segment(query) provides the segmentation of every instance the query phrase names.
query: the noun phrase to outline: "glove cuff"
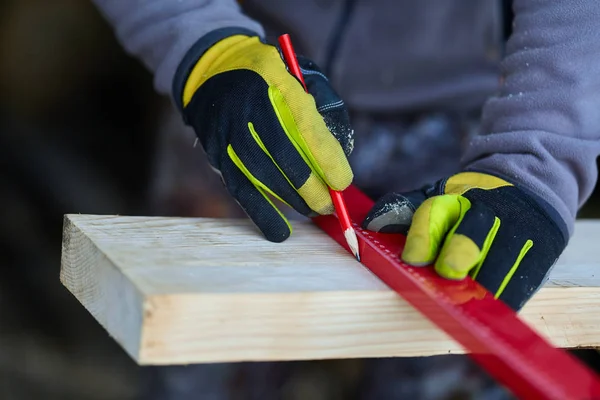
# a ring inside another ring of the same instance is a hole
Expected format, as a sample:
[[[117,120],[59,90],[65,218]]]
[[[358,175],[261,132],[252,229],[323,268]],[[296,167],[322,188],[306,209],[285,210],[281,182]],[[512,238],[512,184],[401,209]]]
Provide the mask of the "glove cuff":
[[[172,93],[176,107],[183,115],[183,104],[182,95],[187,80],[194,67],[200,59],[213,45],[222,40],[234,35],[243,35],[251,37],[260,35],[253,31],[246,28],[238,27],[227,27],[214,30],[199,38],[188,50],[179,64],[175,72],[172,85]],[[187,125],[188,123],[184,115],[184,121]]]
[[[538,207],[539,211],[547,217],[551,221],[552,221],[560,232],[564,241],[565,245],[569,242],[570,237],[566,221],[561,216],[559,212],[547,201],[530,189],[514,182],[514,181],[500,173],[474,169],[468,169],[463,172],[472,172],[484,174],[499,178],[511,184],[525,194],[531,202]]]

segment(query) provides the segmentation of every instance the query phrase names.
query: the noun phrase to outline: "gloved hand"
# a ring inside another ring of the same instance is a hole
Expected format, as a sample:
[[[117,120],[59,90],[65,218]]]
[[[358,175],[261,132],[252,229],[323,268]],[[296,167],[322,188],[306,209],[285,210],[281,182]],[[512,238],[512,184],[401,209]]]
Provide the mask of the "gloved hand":
[[[177,71],[173,89],[186,123],[193,127],[208,157],[210,164],[219,172],[226,187],[268,240],[279,243],[291,235],[291,225],[269,197],[273,196],[305,216],[333,213],[334,209],[327,185],[336,190],[343,190],[351,184],[354,175],[347,159],[353,148],[353,132],[344,103],[332,88],[327,79],[313,62],[303,57],[298,58],[309,93],[306,93],[300,82],[289,73],[278,48],[264,43],[254,33],[238,30],[226,29],[212,32],[200,41],[190,50]]]
[[[548,272],[564,249],[568,241],[567,235],[560,227],[560,218],[557,213],[514,185],[497,177],[477,172],[462,172],[422,189],[406,193],[390,193],[382,197],[374,206],[363,223],[363,229],[386,233],[401,233],[408,236],[401,257],[408,265],[419,266],[434,264],[435,270],[445,278],[459,280],[469,275],[514,310],[520,310],[542,284]]]

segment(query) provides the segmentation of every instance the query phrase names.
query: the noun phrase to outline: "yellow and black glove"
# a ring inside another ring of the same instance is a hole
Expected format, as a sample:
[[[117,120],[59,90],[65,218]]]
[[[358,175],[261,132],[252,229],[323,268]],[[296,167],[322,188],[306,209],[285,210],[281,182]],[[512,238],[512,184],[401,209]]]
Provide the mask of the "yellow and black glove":
[[[407,235],[404,249],[401,257],[408,265],[419,266],[434,264],[436,272],[445,278],[459,280],[469,275],[514,310],[520,310],[543,283],[549,271],[566,246],[568,238],[564,224],[556,211],[533,195],[498,177],[476,172],[462,172],[422,189],[407,193],[390,193],[379,199],[363,223],[363,229],[385,233],[401,233]]]
[[[334,209],[328,189],[343,190],[351,184],[354,175],[347,159],[353,148],[353,134],[345,104],[331,87],[326,77],[312,61],[302,57],[298,58],[309,93],[306,93],[300,82],[290,74],[278,47],[263,42],[256,34],[240,29],[229,28],[214,31],[199,40],[187,54],[175,74],[173,92],[185,122],[193,127],[208,157],[210,164],[220,173],[225,186],[268,240],[279,243],[291,235],[291,225],[269,197],[273,196],[305,216],[333,213]]]

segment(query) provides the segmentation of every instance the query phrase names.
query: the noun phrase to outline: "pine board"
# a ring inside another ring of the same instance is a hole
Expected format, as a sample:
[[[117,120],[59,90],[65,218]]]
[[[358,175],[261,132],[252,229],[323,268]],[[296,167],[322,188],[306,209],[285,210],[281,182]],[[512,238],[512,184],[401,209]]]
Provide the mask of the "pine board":
[[[425,356],[463,352],[462,348],[382,283],[342,248],[309,221],[293,221],[294,233],[285,243],[273,244],[262,239],[248,220],[82,215],[65,215],[60,279],[62,283],[139,365],[162,365],[216,362],[271,361],[341,358]],[[555,345],[564,348],[600,346],[600,220],[578,220],[573,238],[551,274],[550,280],[521,311],[522,317]]]

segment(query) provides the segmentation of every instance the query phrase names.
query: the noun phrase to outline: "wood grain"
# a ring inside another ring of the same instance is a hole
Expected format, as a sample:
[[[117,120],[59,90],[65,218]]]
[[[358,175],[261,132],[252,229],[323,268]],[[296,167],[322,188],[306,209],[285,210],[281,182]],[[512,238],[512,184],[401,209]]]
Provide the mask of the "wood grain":
[[[367,357],[422,356],[463,352],[459,345],[424,318],[400,297],[391,291],[348,253],[309,221],[293,221],[294,233],[285,243],[273,244],[262,239],[248,220],[80,215],[66,215],[64,227],[61,281],[68,289],[135,361],[142,365],[238,361],[290,360]],[[578,220],[573,238],[551,274],[549,283],[537,293],[521,313],[522,317],[558,347],[600,347],[600,245],[600,220]]]

